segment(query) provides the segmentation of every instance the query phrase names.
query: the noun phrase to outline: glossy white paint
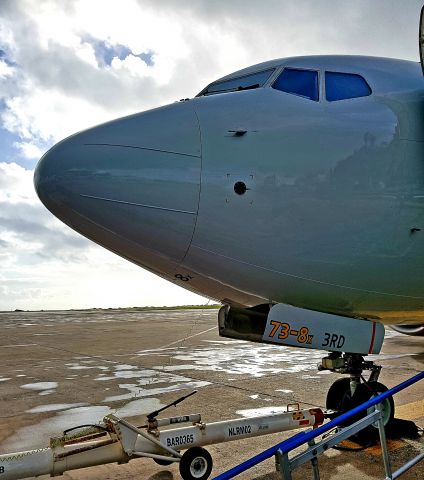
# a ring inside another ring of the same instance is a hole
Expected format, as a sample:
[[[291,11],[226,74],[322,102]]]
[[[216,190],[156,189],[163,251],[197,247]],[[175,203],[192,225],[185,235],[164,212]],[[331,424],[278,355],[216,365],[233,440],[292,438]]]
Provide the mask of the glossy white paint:
[[[64,222],[87,237],[122,256],[182,286],[222,302],[249,306],[272,302],[348,316],[379,319],[384,323],[424,322],[424,81],[419,63],[370,57],[336,56],[317,56],[274,60],[233,74],[226,79],[268,68],[276,70],[263,88],[204,96],[115,121],[72,136],[51,149],[39,163],[35,176],[36,189],[43,203]],[[372,88],[372,96],[332,102],[325,101],[324,82],[320,82],[320,98],[318,102],[272,89],[272,82],[285,66],[318,70],[322,81],[325,71],[362,74]],[[233,185],[240,180],[249,188],[244,195],[236,195]],[[247,131],[244,135],[234,135],[233,130]]]

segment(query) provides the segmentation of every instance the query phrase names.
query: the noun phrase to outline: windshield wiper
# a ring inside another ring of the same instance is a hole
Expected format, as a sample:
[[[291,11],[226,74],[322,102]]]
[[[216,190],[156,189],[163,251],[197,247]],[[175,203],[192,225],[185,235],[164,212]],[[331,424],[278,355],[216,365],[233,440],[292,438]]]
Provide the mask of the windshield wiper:
[[[244,86],[240,86],[229,89],[216,90],[210,91],[206,91],[204,94],[203,92],[203,96],[211,94],[227,92],[240,91],[252,89],[255,89],[260,87],[260,84],[251,84],[253,85]]]
[[[253,85],[245,86],[241,86],[237,87],[236,91],[247,90],[251,89],[255,89],[259,87],[261,85],[257,84],[251,84]]]

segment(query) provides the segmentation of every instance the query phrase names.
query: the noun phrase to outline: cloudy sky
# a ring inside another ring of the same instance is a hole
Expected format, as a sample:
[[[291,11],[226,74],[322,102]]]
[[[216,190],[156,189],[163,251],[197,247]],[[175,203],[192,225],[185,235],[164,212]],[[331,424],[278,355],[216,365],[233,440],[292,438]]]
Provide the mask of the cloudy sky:
[[[55,142],[76,131],[110,119],[172,102],[195,94],[210,81],[234,70],[269,59],[297,55],[338,53],[374,55],[418,60],[418,21],[422,1],[418,0],[278,0],[80,0],[0,0],[0,310],[192,304],[206,301],[164,281],[95,245],[63,225],[42,206],[33,190],[32,177],[37,160]]]

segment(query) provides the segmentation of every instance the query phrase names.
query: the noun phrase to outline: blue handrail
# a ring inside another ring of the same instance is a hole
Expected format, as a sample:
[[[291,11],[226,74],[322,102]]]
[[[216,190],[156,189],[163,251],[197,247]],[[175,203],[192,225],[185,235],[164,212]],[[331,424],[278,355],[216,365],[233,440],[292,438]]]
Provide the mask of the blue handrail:
[[[213,478],[213,480],[227,480],[232,478],[273,456],[279,450],[283,453],[287,453],[294,449],[324,433],[338,426],[364,410],[374,406],[400,391],[421,380],[424,379],[424,371],[423,371],[398,385],[372,398],[366,402],[341,415],[329,422],[311,431],[305,432],[301,432],[282,442],[266,450],[231,469]]]

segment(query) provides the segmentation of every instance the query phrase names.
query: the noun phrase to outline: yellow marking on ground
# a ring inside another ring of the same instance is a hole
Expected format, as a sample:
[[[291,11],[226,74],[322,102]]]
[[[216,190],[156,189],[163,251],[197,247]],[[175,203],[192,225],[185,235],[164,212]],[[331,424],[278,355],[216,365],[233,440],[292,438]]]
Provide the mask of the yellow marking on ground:
[[[353,450],[362,449],[362,446],[359,444],[349,439],[346,439],[344,440],[338,444],[341,447],[351,449]]]
[[[397,450],[404,447],[406,444],[404,441],[400,440],[394,440],[388,439],[387,442],[388,450],[391,451]],[[381,456],[382,452],[380,444],[379,443],[376,445],[374,445],[365,449],[365,452],[371,455],[376,456]]]
[[[394,440],[388,439],[387,442],[388,450],[391,451],[397,450],[404,447],[407,444],[401,440]],[[362,446],[354,441],[350,440],[351,439],[347,439],[339,443],[340,446],[348,449],[357,450],[362,450]],[[380,443],[369,447],[363,450],[368,454],[376,456],[381,456],[382,453]]]
[[[398,406],[395,407],[395,417],[406,420],[412,420],[417,419],[424,416],[424,400],[418,400],[418,401]]]

